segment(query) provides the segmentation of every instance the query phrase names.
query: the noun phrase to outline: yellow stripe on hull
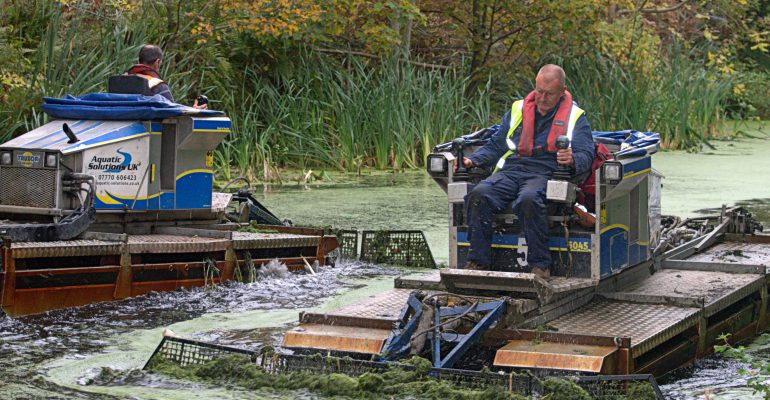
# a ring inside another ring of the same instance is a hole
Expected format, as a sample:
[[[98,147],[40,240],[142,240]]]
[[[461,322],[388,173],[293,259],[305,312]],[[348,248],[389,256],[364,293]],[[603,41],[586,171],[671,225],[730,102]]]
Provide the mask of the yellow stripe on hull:
[[[192,169],[194,170],[189,170],[184,172],[180,174],[176,177],[176,181],[187,175],[189,175],[195,173],[200,173],[213,174],[213,170],[209,169]]]
[[[494,248],[517,249],[525,246],[508,245],[500,244],[492,244],[491,247]],[[566,247],[563,248],[559,247],[549,247],[549,250],[554,251],[569,251]],[[467,242],[457,242],[457,246],[465,247],[469,247],[471,245]],[[581,250],[573,249],[572,252],[583,253],[590,253],[590,250]]]
[[[626,179],[650,172],[651,170],[651,168],[647,168],[647,169],[642,170],[627,174],[623,176],[623,179]]]

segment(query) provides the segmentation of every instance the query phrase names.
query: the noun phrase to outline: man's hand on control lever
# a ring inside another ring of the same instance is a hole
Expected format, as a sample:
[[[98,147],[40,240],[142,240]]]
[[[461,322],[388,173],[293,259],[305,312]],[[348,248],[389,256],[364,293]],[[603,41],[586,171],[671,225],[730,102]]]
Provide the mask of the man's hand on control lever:
[[[208,108],[208,99],[205,95],[200,95],[195,101],[192,107],[196,109],[203,110],[207,110]]]
[[[472,167],[473,166],[473,162],[468,158],[467,157],[463,157],[463,163],[465,168],[467,169]],[[459,165],[458,161],[457,163],[456,161],[454,164],[454,171],[457,172]]]
[[[561,149],[557,151],[557,162],[562,165],[573,166],[574,168],[574,160],[571,148],[567,148],[565,149]]]

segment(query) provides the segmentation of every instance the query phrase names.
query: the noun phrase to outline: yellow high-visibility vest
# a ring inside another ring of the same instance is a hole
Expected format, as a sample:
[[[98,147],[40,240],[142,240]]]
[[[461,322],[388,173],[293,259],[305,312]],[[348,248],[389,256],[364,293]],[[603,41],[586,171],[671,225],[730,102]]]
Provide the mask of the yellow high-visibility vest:
[[[493,174],[504,167],[507,158],[516,152],[517,146],[513,141],[514,132],[518,126],[523,122],[523,110],[524,100],[518,100],[512,104],[510,119],[510,126],[507,134],[506,141],[508,151],[499,159],[493,172]],[[571,107],[566,136],[570,139],[570,147],[571,144],[574,128],[578,119],[585,111],[573,103]]]

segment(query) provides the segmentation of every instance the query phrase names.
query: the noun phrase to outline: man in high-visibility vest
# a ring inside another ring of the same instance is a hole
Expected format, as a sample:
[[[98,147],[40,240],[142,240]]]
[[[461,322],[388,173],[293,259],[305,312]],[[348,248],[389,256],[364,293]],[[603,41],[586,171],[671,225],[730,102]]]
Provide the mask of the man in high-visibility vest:
[[[125,73],[131,75],[138,75],[148,80],[150,91],[153,95],[160,95],[172,102],[174,102],[173,96],[167,83],[161,79],[158,72],[163,55],[163,51],[156,45],[147,44],[140,49],[138,63],[133,66]],[[207,109],[207,104],[198,105],[197,99],[192,107],[199,109]]]
[[[549,64],[541,68],[536,78],[536,88],[525,99],[514,102],[511,110],[503,117],[500,130],[480,149],[462,160],[465,166],[495,167],[492,175],[478,184],[464,197],[470,246],[465,269],[488,269],[492,263],[492,245],[494,215],[505,210],[511,203],[522,227],[528,249],[526,261],[533,273],[543,278],[549,278],[551,261],[548,243],[548,225],[546,211],[546,188],[547,182],[559,165],[567,166],[576,174],[581,174],[590,168],[594,155],[592,131],[583,111],[572,100],[571,94],[566,90],[564,70],[557,65]],[[566,135],[572,144],[566,149],[557,150],[556,137]]]

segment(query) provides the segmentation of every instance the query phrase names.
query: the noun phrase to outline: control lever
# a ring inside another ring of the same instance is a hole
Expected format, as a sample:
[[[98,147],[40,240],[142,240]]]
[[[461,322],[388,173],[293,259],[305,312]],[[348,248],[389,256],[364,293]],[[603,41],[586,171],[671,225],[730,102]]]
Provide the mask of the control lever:
[[[553,175],[553,180],[561,180],[563,181],[570,180],[572,173],[571,175],[570,167],[562,164],[558,164],[557,169]],[[566,136],[562,135],[557,138],[555,143],[557,150],[562,150],[568,148],[570,144],[570,139]]]
[[[464,181],[469,179],[468,170],[464,164],[464,149],[466,142],[464,138],[460,137],[453,140],[452,143],[452,152],[456,154],[458,166],[453,176],[453,180],[458,181]]]
[[[572,175],[569,165],[558,164],[556,171],[554,171],[552,179],[547,182],[546,195],[547,200],[564,203],[570,205],[574,204],[576,196],[577,188],[573,183],[569,182]],[[570,144],[570,139],[563,135],[556,138],[556,148],[560,150],[568,148]]]

